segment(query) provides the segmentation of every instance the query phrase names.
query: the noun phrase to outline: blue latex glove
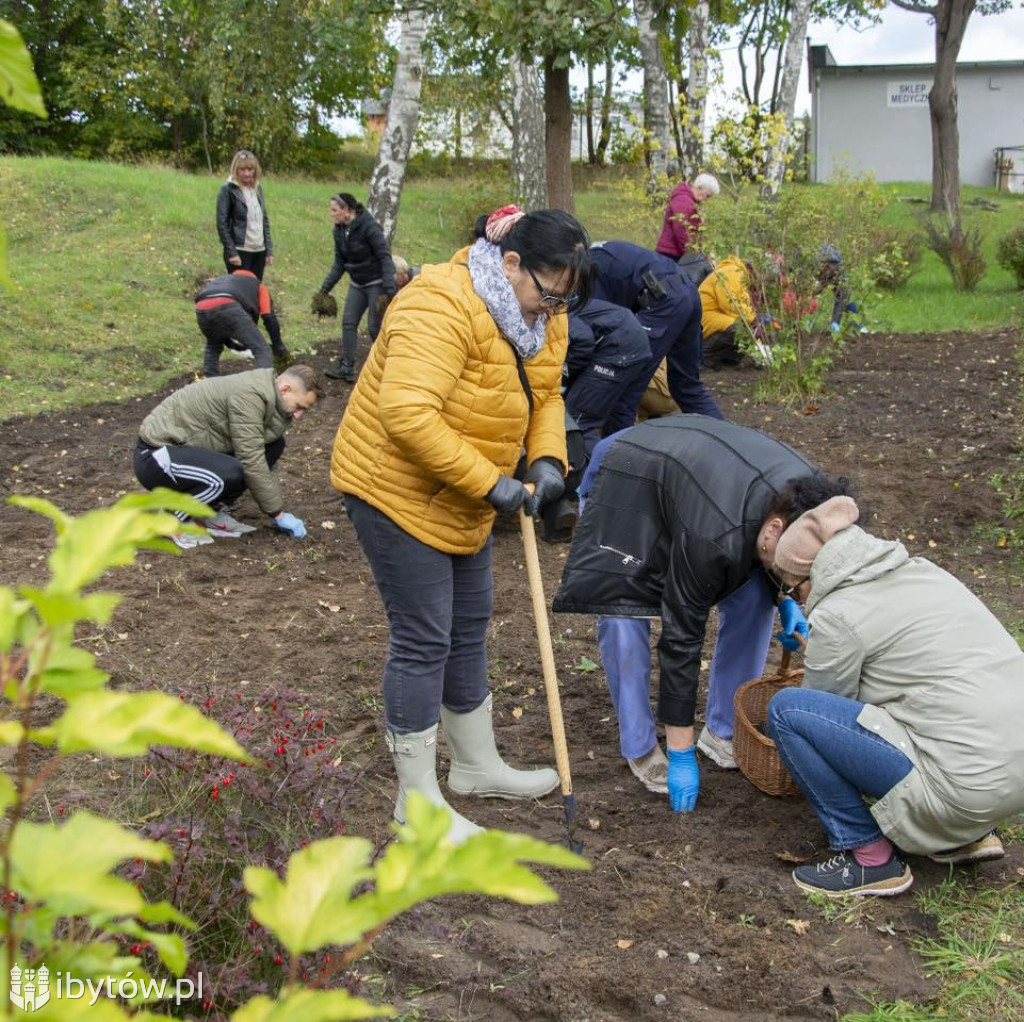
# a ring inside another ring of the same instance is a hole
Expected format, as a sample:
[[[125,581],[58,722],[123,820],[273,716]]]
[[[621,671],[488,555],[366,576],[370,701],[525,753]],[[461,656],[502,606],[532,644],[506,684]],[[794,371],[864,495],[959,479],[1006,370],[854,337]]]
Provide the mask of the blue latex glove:
[[[837,322],[832,322],[830,325],[830,330],[833,334],[837,334],[840,332],[841,328],[840,324]]]
[[[786,651],[795,652],[801,648],[801,644],[796,637],[797,633],[805,638],[809,635],[809,627],[801,607],[792,597],[787,597],[780,602],[778,609],[783,629],[775,635]]]
[[[690,812],[694,810],[699,792],[699,770],[696,758],[695,745],[685,750],[667,749],[668,762],[668,787],[669,799],[672,810],[676,812]]]
[[[307,535],[307,531],[302,520],[295,516],[287,512],[283,512],[274,518],[275,526],[295,538],[299,539],[303,538]]]

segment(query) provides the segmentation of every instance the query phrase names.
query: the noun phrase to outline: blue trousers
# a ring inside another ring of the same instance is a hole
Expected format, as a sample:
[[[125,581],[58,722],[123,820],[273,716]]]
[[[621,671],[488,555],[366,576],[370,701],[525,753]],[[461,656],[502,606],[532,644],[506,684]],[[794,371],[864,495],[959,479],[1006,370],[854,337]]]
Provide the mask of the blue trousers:
[[[482,550],[473,555],[450,555],[437,550],[412,537],[376,508],[349,494],[345,496],[345,507],[370,566],[389,620],[388,652],[383,677],[384,708],[387,725],[397,733],[421,732],[438,723],[442,704],[457,713],[469,713],[481,705],[488,695],[486,637],[493,606],[493,584],[490,537]]]
[[[760,578],[753,578],[718,605],[719,627],[710,673],[706,723],[713,734],[726,739],[732,739],[734,716],[733,701],[736,690],[745,682],[762,675],[773,629],[775,609],[769,593]],[[650,651],[650,620],[637,618],[602,617],[598,619],[598,640],[602,663],[619,724],[621,755],[634,760],[648,754],[656,742],[655,722],[650,699],[651,656]]]
[[[646,389],[662,360],[667,358],[669,392],[683,413],[705,414],[720,419],[724,418],[714,399],[700,378],[702,350],[701,304],[696,288],[679,278],[667,277],[660,282],[667,293],[666,297],[636,314],[636,318],[649,333],[651,359],[632,368],[629,381],[622,389],[604,424],[604,434],[608,436],[635,423],[637,409]]]
[[[769,703],[768,729],[788,770],[805,795],[827,832],[831,848],[841,852],[868,844],[883,835],[863,800],[863,793],[880,799],[914,768],[910,759],[880,736],[856,722],[864,703],[831,693],[803,688],[789,688],[778,692]]]

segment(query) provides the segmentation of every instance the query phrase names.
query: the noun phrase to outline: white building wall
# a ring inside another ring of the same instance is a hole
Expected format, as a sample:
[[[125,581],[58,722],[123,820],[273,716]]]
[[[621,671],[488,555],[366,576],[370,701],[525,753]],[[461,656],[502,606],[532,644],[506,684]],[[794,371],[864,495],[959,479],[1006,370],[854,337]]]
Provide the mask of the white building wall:
[[[927,95],[932,83],[931,68],[915,66],[903,68],[830,67],[814,69],[812,108],[812,151],[817,155],[812,165],[815,180],[828,181],[843,169],[853,173],[872,172],[878,181],[931,182],[931,134]],[[995,147],[1024,145],[1024,63],[958,67],[957,84],[959,99],[960,165],[961,183],[988,186],[995,184]]]

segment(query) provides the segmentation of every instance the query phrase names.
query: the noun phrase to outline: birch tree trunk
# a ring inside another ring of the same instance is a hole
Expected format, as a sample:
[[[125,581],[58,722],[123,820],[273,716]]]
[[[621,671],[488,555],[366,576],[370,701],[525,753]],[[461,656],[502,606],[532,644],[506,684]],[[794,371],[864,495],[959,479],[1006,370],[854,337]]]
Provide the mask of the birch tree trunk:
[[[521,57],[512,64],[513,85],[512,92],[512,156],[513,190],[518,203],[528,211],[547,207],[544,104],[541,94],[538,70],[534,62]]]
[[[613,98],[614,70],[612,57],[608,55],[605,62],[605,74],[600,117],[600,132],[597,147],[596,161],[599,166],[604,164],[607,150],[610,142],[611,130],[611,115]]]
[[[661,188],[669,167],[670,147],[667,79],[657,31],[654,22],[654,8],[651,0],[634,0],[634,10],[638,27],[640,46],[644,69],[645,95],[645,126],[647,137],[649,182],[653,189]]]
[[[805,40],[811,7],[811,0],[794,0],[791,10],[789,33],[785,47],[780,85],[778,110],[784,118],[784,128],[772,147],[767,159],[765,191],[772,196],[778,193],[784,179],[787,155],[791,141],[796,96],[805,49]]]
[[[688,38],[688,62],[689,78],[685,101],[685,120],[682,133],[682,150],[680,154],[683,179],[690,180],[702,169],[708,86],[708,68],[706,54],[709,43],[710,21],[710,0],[699,0],[691,11]]]
[[[394,234],[406,168],[419,117],[423,67],[423,43],[427,29],[427,17],[421,9],[408,9],[400,16],[401,34],[387,121],[371,179],[367,208],[380,225],[389,244]]]

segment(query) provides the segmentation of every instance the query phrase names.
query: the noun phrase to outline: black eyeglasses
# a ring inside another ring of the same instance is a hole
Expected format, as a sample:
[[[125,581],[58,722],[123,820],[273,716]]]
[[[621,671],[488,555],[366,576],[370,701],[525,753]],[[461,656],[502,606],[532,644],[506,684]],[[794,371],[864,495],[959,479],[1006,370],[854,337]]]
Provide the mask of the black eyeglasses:
[[[570,309],[577,301],[579,296],[574,293],[567,295],[557,295],[550,292],[542,285],[533,271],[529,267],[522,264],[531,278],[539,293],[541,304],[555,310]]]

